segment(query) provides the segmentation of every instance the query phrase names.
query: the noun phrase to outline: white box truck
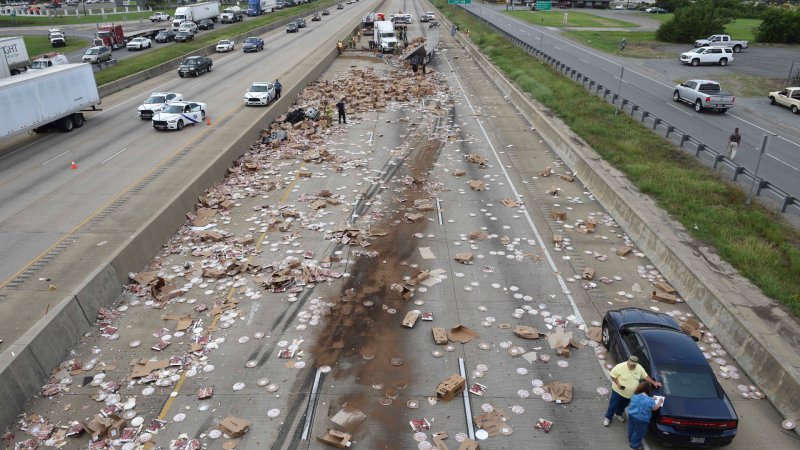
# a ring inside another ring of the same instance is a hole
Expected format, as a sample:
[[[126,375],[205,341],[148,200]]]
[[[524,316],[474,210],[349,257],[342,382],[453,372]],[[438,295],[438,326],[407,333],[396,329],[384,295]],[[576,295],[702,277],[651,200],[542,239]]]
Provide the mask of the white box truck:
[[[82,111],[90,108],[94,109],[101,103],[91,64],[64,64],[51,67],[47,70],[39,70],[0,80],[0,104],[9,106],[0,108],[0,139],[31,130],[40,131],[51,127],[55,127],[67,132],[84,125],[85,120]]]
[[[9,37],[7,38],[0,38],[0,51],[3,55],[0,58],[0,78],[8,77],[12,75],[16,75],[26,70],[30,62],[26,46],[22,37]]]
[[[210,19],[217,23],[220,12],[220,2],[206,2],[204,3],[200,3],[178,7],[174,13],[172,25],[174,30],[178,30],[181,24],[185,21],[191,21],[196,23],[204,19]]]
[[[373,38],[373,45],[375,50],[379,50],[383,53],[389,53],[394,52],[397,47],[397,40],[394,31],[394,27],[392,21],[374,21]]]

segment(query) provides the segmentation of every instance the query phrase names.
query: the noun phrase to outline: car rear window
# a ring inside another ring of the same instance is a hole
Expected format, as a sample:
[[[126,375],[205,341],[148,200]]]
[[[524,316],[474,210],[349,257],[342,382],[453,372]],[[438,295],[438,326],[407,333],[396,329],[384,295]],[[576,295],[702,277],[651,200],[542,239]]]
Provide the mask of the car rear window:
[[[677,397],[701,399],[718,398],[719,396],[714,378],[708,368],[700,366],[694,366],[666,364],[659,366],[659,372],[663,386],[663,390],[666,394]]]
[[[720,91],[720,85],[715,83],[704,83],[700,85],[699,91],[706,92]]]

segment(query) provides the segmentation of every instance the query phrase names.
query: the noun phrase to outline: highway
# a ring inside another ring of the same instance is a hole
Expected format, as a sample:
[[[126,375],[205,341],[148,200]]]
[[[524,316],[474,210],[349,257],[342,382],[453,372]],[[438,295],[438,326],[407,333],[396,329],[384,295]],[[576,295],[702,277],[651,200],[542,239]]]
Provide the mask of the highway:
[[[50,131],[46,134],[17,137],[0,143],[0,254],[4,255],[0,264],[0,280],[7,280],[30,261],[165,159],[207,132],[213,133],[213,124],[225,118],[258,113],[243,107],[242,96],[252,81],[270,81],[281,77],[293,67],[301,66],[306,52],[321,45],[321,40],[339,30],[342,22],[339,18],[361,16],[366,9],[365,3],[359,2],[341,10],[332,9],[330,15],[320,22],[307,21],[308,27],[298,33],[288,34],[281,29],[265,35],[265,51],[245,54],[239,48],[234,53],[214,55],[213,70],[196,78],[179,78],[175,72],[154,78],[143,84],[103,99],[102,112],[88,114],[85,127],[68,135]],[[148,122],[136,118],[136,108],[154,91],[175,91],[183,94],[185,99],[208,103],[212,126],[210,131],[206,130],[207,125],[197,126],[174,133],[156,132]],[[78,170],[70,170],[71,160],[77,162]]]
[[[246,159],[259,165],[252,173],[237,163],[224,180],[208,180],[213,191],[235,201],[231,208],[216,211],[210,230],[231,234],[218,243],[200,239],[198,229],[182,226],[147,267],[186,289],[159,308],[149,295],[132,287],[117,299],[103,325],[82,337],[68,358],[84,364],[72,374],[69,393],[35,397],[26,409],[61,425],[94,415],[117,395],[131,407],[124,411],[138,438],[166,448],[178,438],[199,440],[208,448],[266,449],[324,449],[316,440],[330,428],[352,429],[355,449],[424,449],[433,432],[447,431],[449,448],[474,431],[471,418],[501,408],[508,417],[500,434],[481,441],[481,449],[615,449],[627,447],[626,426],[617,422],[603,428],[609,359],[584,337],[584,325],[597,325],[607,309],[637,306],[685,317],[692,313],[685,303],[670,305],[651,301],[642,268],[657,272],[638,248],[623,259],[614,250],[631,242],[578,178],[573,183],[559,177],[569,171],[464,50],[446,31],[426,81],[390,59],[348,52],[336,61],[316,88],[347,96],[351,105],[400,83],[431,90],[423,98],[387,102],[386,107],[349,112],[348,123],[322,131],[322,142],[302,137],[283,147],[248,152]],[[242,107],[240,97],[248,83],[303,72],[308,53],[340,32],[334,14],[295,35],[268,33],[265,53],[217,55],[213,71],[195,79],[180,79],[167,73],[104,100],[104,112],[93,115],[79,132],[20,138],[0,149],[0,227],[6,248],[21,263],[31,258],[24,246],[58,239],[136,182],[176,154],[187,160],[204,153],[220,127],[229,130],[256,112]],[[767,400],[740,399],[736,385],[752,383],[745,378],[720,381],[740,414],[739,435],[730,449],[791,448],[797,439],[780,430],[780,417]],[[211,125],[189,127],[180,132],[160,133],[135,117],[135,106],[153,90],[173,90],[209,104]],[[335,273],[270,292],[261,283],[294,259],[310,273],[329,268]],[[561,326],[579,342],[568,356],[556,354],[545,339],[523,339],[511,331],[517,325],[533,326],[545,334]],[[462,360],[468,380],[485,385],[486,391],[450,400],[436,399],[437,384],[458,371]],[[129,380],[131,360],[181,359],[147,384]],[[479,335],[467,343],[434,344],[431,326],[450,328],[461,324]],[[253,264],[254,270],[216,279],[203,271],[233,258]],[[252,422],[249,431],[234,440],[219,435],[217,426],[229,414]],[[542,398],[542,385],[556,381],[573,385],[571,401],[559,403]],[[391,285],[417,277],[420,270],[432,271],[433,279],[413,285],[414,296],[406,301]],[[363,422],[341,428],[331,420],[342,409],[363,411]],[[430,7],[411,0],[393,0],[383,11],[403,9],[417,16]],[[152,212],[132,210],[123,204],[104,220],[112,223]],[[69,254],[75,266],[93,265],[92,248],[103,242],[83,242],[86,255]],[[369,245],[356,245],[335,237],[342,229],[361,230]],[[363,0],[334,13],[358,17],[378,2]],[[326,161],[304,161],[304,150],[325,147],[333,157]],[[432,315],[409,328],[401,325],[406,313],[414,308]],[[588,286],[580,278],[589,265],[610,282]],[[578,234],[571,223],[592,217],[597,221],[596,233]],[[191,315],[191,327],[180,331],[170,318]],[[431,427],[421,436],[408,425],[425,419]],[[89,437],[67,438],[68,448],[84,448]],[[549,433],[534,427],[539,417],[555,422]],[[96,395],[112,381],[119,384],[112,396]],[[570,220],[553,221],[553,209],[565,210]],[[14,426],[15,443],[30,437],[26,431]],[[188,348],[200,336],[210,337],[197,351]],[[472,253],[471,265],[456,261],[458,253]],[[427,31],[418,21],[410,29],[411,37]],[[554,246],[555,234],[569,239],[565,247]],[[190,168],[160,176],[189,177]],[[545,180],[539,172],[549,166],[556,172]],[[553,185],[562,190],[557,198],[544,191]],[[159,351],[150,348],[161,341],[172,344]],[[417,207],[417,200],[431,200],[431,208]],[[200,398],[200,389],[214,389],[209,398]],[[470,162],[467,154],[485,158],[484,163]],[[331,199],[324,208],[313,205],[321,198]],[[663,448],[649,440],[646,449]]]
[[[758,157],[758,152],[764,133],[772,136],[758,172],[761,176],[795,197],[800,197],[800,129],[796,126],[798,118],[784,108],[747,107],[751,100],[736,99],[737,105],[726,114],[711,112],[696,113],[690,106],[672,101],[675,80],[698,78],[696,68],[680,65],[676,60],[671,70],[650,70],[641,60],[624,58],[599,52],[561,37],[557,30],[530,24],[504,14],[500,8],[474,3],[464,7],[536,48],[544,51],[615,92],[620,84],[621,67],[625,67],[622,77],[622,96],[723,154],[730,135],[737,126],[744,137],[736,161],[754,172]],[[759,48],[750,48],[737,56],[736,65],[742,65],[748,53],[759,52]],[[765,91],[763,98],[752,101],[768,104]],[[737,70],[730,65],[728,70]]]

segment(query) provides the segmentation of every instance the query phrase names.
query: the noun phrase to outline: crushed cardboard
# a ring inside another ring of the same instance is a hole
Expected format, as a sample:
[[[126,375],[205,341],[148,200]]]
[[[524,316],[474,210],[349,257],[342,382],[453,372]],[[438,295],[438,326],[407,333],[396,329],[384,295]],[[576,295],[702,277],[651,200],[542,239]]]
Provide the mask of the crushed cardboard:
[[[479,337],[478,333],[462,325],[458,325],[458,326],[451,328],[447,333],[448,338],[450,341],[459,342],[465,344],[478,337]]]
[[[448,401],[452,400],[464,390],[466,380],[458,374],[453,374],[438,384],[436,390],[437,399]]]

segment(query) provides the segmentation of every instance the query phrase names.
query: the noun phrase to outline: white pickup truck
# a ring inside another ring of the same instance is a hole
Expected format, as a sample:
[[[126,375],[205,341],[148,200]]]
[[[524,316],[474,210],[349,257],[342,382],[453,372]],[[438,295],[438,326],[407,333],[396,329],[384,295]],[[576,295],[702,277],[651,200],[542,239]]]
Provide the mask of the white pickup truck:
[[[722,91],[720,84],[718,82],[709,80],[689,80],[674,87],[673,100],[677,102],[683,102],[694,106],[695,111],[700,113],[707,109],[714,109],[721,113],[725,113],[728,109],[733,107],[735,98],[732,94]]]
[[[775,105],[776,104],[788,107],[795,114],[800,114],[800,87],[789,87],[780,91],[770,92],[769,97],[771,104]]]
[[[699,39],[694,42],[694,47],[720,46],[731,47],[735,53],[739,53],[743,49],[748,48],[748,41],[744,40],[734,40],[728,35],[712,35],[704,39]]]
[[[150,22],[158,22],[167,21],[171,20],[169,15],[162,12],[156,12],[148,18],[152,21]]]

